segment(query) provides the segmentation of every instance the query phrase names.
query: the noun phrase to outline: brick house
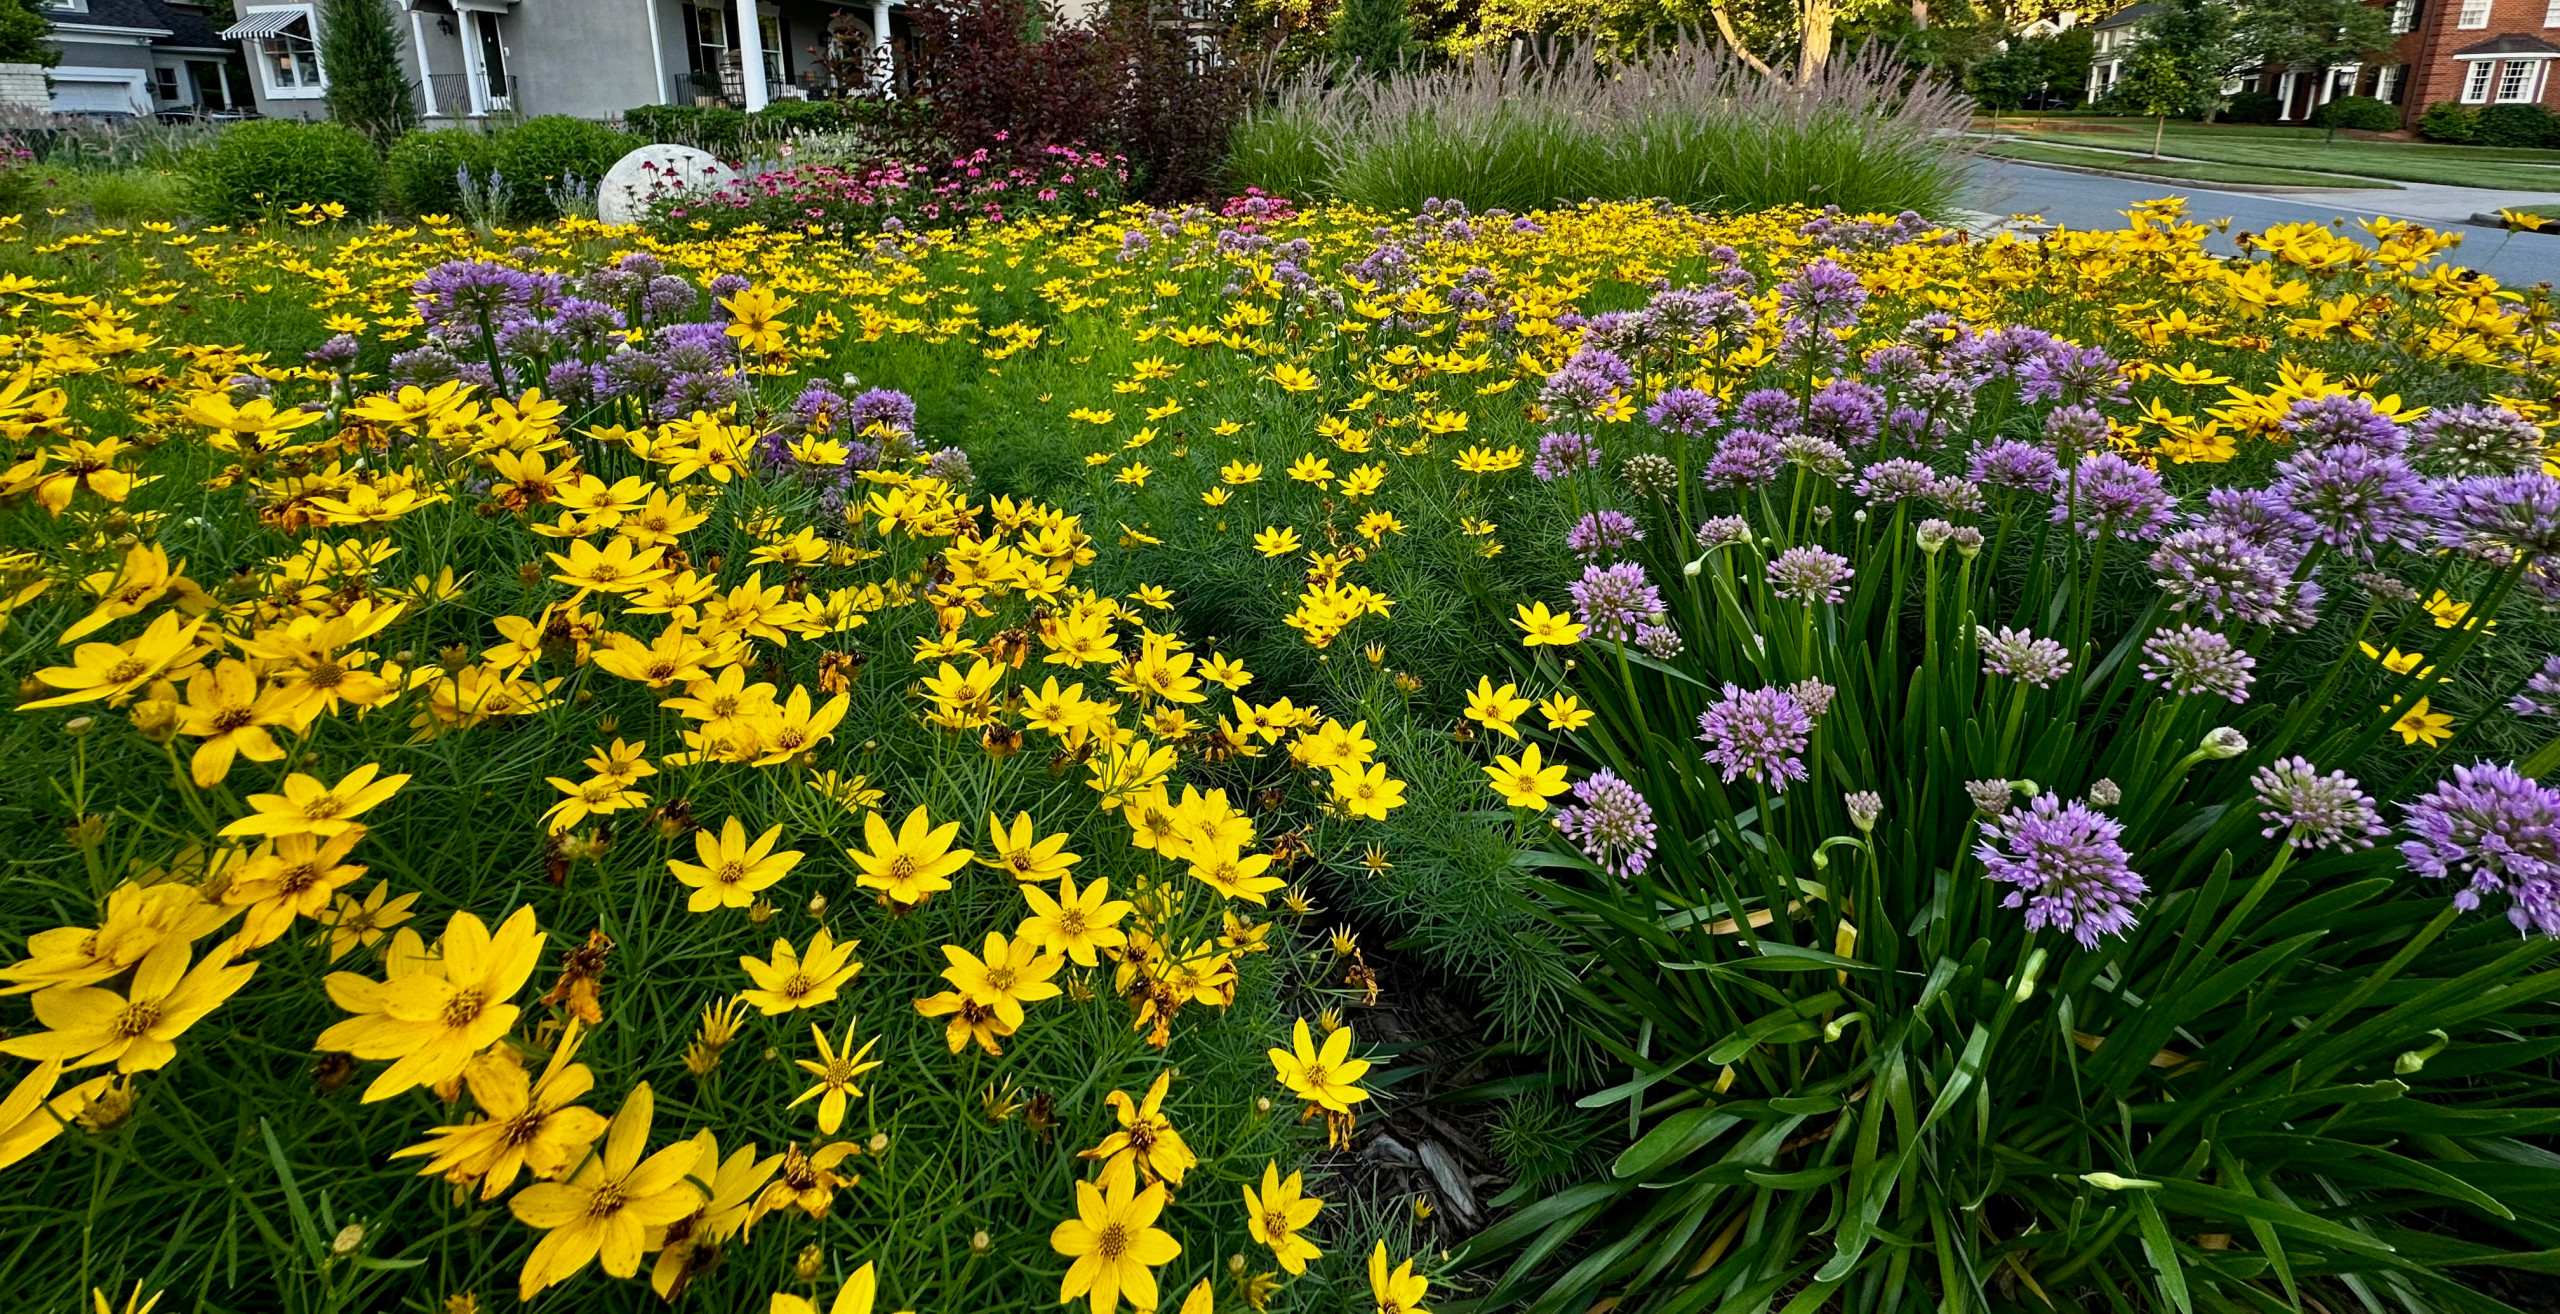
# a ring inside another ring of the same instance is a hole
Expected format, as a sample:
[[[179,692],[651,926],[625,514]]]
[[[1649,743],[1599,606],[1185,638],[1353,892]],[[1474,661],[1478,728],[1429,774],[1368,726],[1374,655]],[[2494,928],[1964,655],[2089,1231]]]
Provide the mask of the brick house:
[[[2327,101],[2351,93],[2391,102],[2401,110],[2403,127],[2413,127],[2429,106],[2449,101],[2477,108],[2493,104],[2536,104],[2560,109],[2551,74],[2554,62],[2560,60],[2560,0],[2373,0],[2376,7],[2389,8],[2396,45],[2387,60],[2318,70],[2270,70],[2242,79],[2244,90],[2265,90],[2278,96],[2280,122],[2301,122]]]

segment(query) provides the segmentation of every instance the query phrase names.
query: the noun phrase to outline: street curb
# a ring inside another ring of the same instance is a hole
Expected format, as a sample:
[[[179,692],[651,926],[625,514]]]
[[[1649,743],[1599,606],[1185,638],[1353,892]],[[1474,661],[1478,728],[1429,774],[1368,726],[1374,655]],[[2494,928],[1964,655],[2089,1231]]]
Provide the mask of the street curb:
[[[2511,228],[2497,214],[2475,213],[2465,222],[2470,225],[2514,232],[2519,234],[2541,236],[2560,236],[2560,221],[2546,220],[2547,227],[2540,230],[2521,228]]]
[[[1984,151],[1977,153],[1980,158],[2032,167],[2140,182],[2195,187],[2210,190],[2272,195],[2320,195],[2344,191],[2406,190],[2397,184],[2382,180],[2356,179],[2354,184],[2335,187],[2286,185],[2263,185],[2176,178],[2086,166],[2056,163],[2005,156]]]

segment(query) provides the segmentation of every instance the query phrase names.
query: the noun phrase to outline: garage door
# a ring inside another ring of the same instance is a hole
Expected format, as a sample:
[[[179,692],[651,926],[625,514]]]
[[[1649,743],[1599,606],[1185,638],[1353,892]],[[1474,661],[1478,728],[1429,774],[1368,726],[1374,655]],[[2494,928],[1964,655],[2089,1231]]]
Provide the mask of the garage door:
[[[84,79],[55,71],[51,108],[58,113],[131,114],[135,112],[133,83],[126,80]]]

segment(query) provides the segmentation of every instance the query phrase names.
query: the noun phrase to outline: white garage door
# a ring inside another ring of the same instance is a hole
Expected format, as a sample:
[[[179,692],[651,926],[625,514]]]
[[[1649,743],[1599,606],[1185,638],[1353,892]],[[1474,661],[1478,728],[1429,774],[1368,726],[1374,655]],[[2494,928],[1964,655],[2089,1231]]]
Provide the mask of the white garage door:
[[[130,114],[135,112],[135,83],[125,79],[84,78],[57,70],[55,74],[51,109],[58,113],[85,113]]]

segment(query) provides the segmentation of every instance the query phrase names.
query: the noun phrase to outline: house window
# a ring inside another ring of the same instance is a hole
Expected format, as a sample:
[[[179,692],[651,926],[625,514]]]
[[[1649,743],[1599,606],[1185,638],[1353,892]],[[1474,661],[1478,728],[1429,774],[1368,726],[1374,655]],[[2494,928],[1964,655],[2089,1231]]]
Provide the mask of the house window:
[[[2460,101],[2466,104],[2478,104],[2486,101],[2496,61],[2476,60],[2469,63]]]
[[[784,85],[789,81],[785,57],[787,50],[779,14],[772,12],[759,10],[759,28],[767,89]]]
[[[692,71],[711,73],[716,79],[731,46],[730,31],[731,16],[725,8],[713,5],[690,5],[684,8],[691,42]]]
[[[258,38],[260,60],[270,91],[322,88],[325,84],[318,60],[310,15],[307,10],[296,16],[278,32]]]
[[[2464,0],[2458,18],[2458,27],[2464,29],[2482,29],[2487,28],[2494,0]]]
[[[2543,25],[2546,28],[2560,27],[2560,0],[2552,0],[2546,9]]]
[[[2497,84],[2496,100],[2500,103],[2523,103],[2533,100],[2533,85],[2540,61],[2511,60],[2504,63]]]
[[[2405,34],[2414,30],[2417,7],[2417,0],[2395,0],[2390,13],[2389,31],[2394,35]],[[2560,8],[2560,0],[2555,0],[2555,8]]]
[[[2403,73],[2403,65],[2384,66],[2378,71],[2375,84],[2374,97],[2388,103],[2398,104]]]
[[[154,69],[154,84],[156,96],[163,101],[176,101],[182,99],[180,88],[179,71],[176,67],[159,67]]]

